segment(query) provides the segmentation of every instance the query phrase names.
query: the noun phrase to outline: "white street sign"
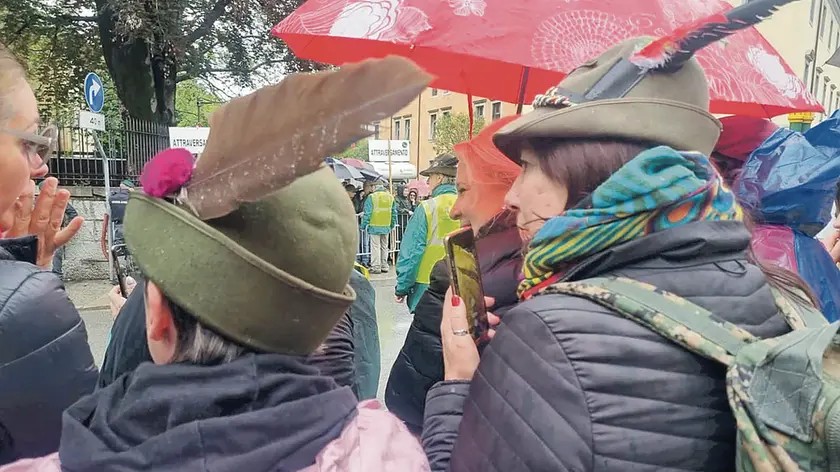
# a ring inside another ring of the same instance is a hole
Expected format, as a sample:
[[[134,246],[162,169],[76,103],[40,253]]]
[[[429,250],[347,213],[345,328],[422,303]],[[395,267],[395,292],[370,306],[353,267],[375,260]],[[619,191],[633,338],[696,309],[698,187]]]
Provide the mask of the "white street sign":
[[[408,140],[391,140],[389,145],[389,140],[368,140],[369,152],[369,162],[389,162],[388,156],[390,151],[390,158],[391,162],[410,162],[410,144]]]
[[[103,132],[106,130],[105,123],[105,118],[103,114],[88,112],[89,111],[79,110],[79,127],[82,129],[94,130]]]
[[[206,127],[170,127],[169,132],[170,148],[184,148],[188,150],[193,154],[201,154],[206,144],[210,129]]]

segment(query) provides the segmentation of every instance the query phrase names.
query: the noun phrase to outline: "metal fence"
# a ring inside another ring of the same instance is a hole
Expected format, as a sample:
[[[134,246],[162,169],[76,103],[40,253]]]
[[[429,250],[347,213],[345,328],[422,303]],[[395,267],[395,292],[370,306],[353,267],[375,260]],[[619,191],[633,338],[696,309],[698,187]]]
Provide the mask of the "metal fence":
[[[397,218],[397,224],[390,234],[389,241],[389,249],[388,251],[392,266],[396,264],[404,232],[410,216],[406,214],[399,214]],[[357,215],[357,221],[360,236],[359,241],[359,248],[357,251],[357,261],[362,264],[369,265],[371,252],[369,236],[366,230],[361,227],[362,215]]]
[[[116,128],[100,133],[100,138],[105,152],[108,157],[111,185],[115,186],[125,179],[138,180],[144,165],[156,154],[169,146],[169,134],[167,125],[126,117],[120,121]],[[89,131],[81,129],[76,126],[59,127],[59,143],[56,156],[50,162],[51,174],[57,177],[64,186],[104,186],[104,167],[102,156],[97,153],[94,141]]]

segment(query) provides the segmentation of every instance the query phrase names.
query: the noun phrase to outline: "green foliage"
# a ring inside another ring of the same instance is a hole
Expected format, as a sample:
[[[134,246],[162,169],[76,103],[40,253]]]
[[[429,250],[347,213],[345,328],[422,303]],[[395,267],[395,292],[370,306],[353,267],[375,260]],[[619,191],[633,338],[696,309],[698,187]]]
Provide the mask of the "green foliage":
[[[368,141],[369,140],[365,139],[351,145],[348,149],[341,153],[340,158],[349,158],[356,159],[367,162],[369,155],[369,146]]]
[[[469,115],[462,113],[439,116],[436,122],[435,135],[433,141],[433,146],[436,154],[451,153],[455,145],[470,139]],[[473,134],[478,134],[483,128],[485,123],[482,117],[474,120],[474,127]]]
[[[207,91],[193,80],[189,80],[180,83],[177,90],[175,104],[175,117],[177,126],[184,127],[209,126],[208,118],[214,111],[220,107],[223,102],[219,97]]]
[[[206,91],[226,99],[238,94],[235,89],[258,87],[275,82],[285,73],[320,69],[320,65],[297,59],[283,42],[269,34],[270,29],[301,4],[301,0],[0,0],[0,42],[6,44],[29,64],[30,79],[35,86],[46,115],[78,109],[84,75],[90,71],[99,72],[117,94],[125,112],[136,118],[161,121],[173,124],[188,120],[189,109],[176,116],[176,85],[195,80],[209,87]],[[196,111],[196,122],[204,119]]]
[[[16,54],[26,69],[29,79],[38,99],[43,117],[47,120],[62,122],[70,122],[77,109],[84,105],[83,85],[86,74],[92,71],[99,73],[106,80],[107,71],[97,39],[96,22],[75,22],[76,14],[82,7],[78,0],[47,1],[25,0],[0,0],[0,41]]]

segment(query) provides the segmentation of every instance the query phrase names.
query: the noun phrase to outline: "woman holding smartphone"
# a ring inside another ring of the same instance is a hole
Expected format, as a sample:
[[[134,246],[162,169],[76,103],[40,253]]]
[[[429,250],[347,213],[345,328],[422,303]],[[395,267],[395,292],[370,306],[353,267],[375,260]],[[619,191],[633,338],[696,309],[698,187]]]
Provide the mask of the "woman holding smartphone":
[[[491,135],[515,118],[509,117],[498,120],[490,125],[472,140],[457,145],[454,150],[459,160],[456,181],[458,196],[450,215],[472,229],[485,293],[495,298],[495,313],[502,315],[517,302],[516,289],[522,262],[521,253],[522,244],[513,213],[503,210],[505,195],[521,170],[494,147]],[[389,410],[403,420],[412,432],[419,435],[422,430],[426,393],[437,382],[444,379],[440,326],[443,298],[452,281],[446,259],[437,262],[432,271],[429,288],[419,301],[403,347],[396,359],[390,373],[385,393],[385,400]]]
[[[721,124],[709,112],[708,83],[695,58],[667,71],[644,73],[638,81],[605,85],[619,75],[607,73],[650,41],[640,38],[622,42],[571,72],[558,86],[535,99],[535,109],[496,133],[494,143],[523,170],[505,199],[529,240],[519,292],[521,302],[507,313],[481,358],[467,336],[458,336],[466,326],[463,302],[447,293],[442,324],[446,380],[434,386],[427,396],[423,441],[433,471],[540,471],[555,470],[637,472],[660,470],[683,471],[729,471],[735,468],[736,422],[728,406],[724,367],[692,353],[646,327],[588,299],[543,291],[557,283],[616,276],[643,282],[686,299],[762,338],[778,336],[790,331],[776,305],[771,285],[791,296],[810,293],[802,283],[785,284],[797,276],[779,280],[748,258],[750,235],[742,220],[743,212],[707,158],[718,138]],[[617,95],[587,93],[597,85],[608,91],[630,89]]]

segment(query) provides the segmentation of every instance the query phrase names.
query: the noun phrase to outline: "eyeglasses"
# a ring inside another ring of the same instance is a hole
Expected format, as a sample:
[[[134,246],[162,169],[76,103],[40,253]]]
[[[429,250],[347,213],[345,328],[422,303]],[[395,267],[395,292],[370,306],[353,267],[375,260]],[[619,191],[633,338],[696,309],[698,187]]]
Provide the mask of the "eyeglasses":
[[[2,132],[21,139],[25,144],[25,152],[30,165],[33,169],[37,169],[48,163],[57,144],[58,132],[57,126],[49,125],[36,134],[7,128],[0,130]]]

